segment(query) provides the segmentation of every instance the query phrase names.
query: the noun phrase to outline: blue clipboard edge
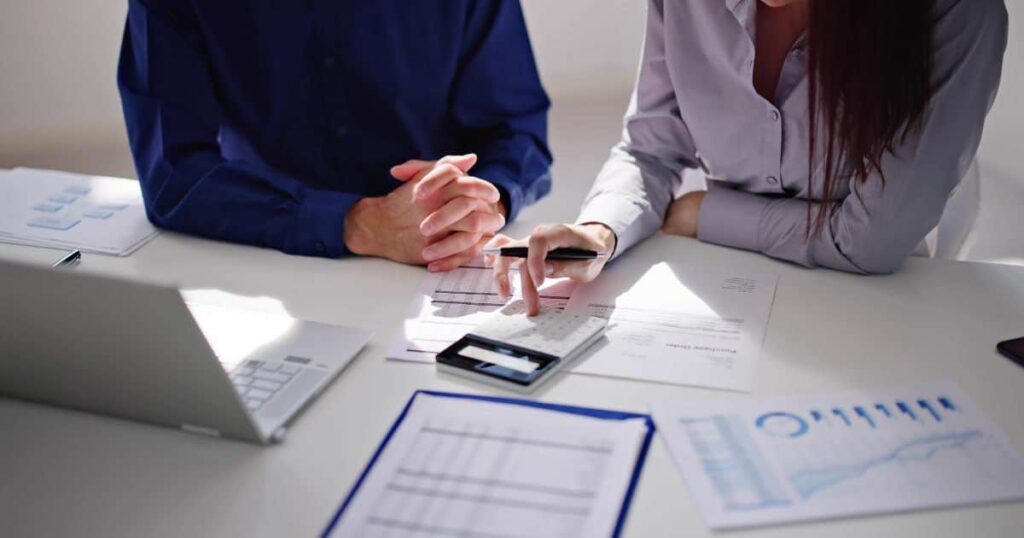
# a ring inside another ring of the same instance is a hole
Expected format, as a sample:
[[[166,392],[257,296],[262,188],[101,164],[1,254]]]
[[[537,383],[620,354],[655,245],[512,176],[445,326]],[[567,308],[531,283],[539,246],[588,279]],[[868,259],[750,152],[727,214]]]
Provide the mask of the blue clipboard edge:
[[[490,396],[483,396],[435,391],[417,390],[410,398],[376,450],[327,526],[321,536],[326,538],[336,526],[389,442],[407,415],[417,396],[421,394],[438,397],[479,400],[544,409],[608,420],[624,420],[638,418],[644,419],[647,430],[638,453],[634,468],[612,536],[614,538],[619,537],[624,526],[628,511],[656,429],[652,417],[648,414],[621,412],[567,405],[546,403],[514,398]]]

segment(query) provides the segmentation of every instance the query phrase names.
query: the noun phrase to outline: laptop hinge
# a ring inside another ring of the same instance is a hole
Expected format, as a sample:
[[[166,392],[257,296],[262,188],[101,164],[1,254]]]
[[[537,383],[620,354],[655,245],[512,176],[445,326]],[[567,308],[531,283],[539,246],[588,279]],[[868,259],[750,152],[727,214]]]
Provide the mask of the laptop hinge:
[[[210,436],[216,437],[220,437],[221,435],[219,431],[215,429],[191,425],[189,424],[182,424],[181,429],[186,432]]]

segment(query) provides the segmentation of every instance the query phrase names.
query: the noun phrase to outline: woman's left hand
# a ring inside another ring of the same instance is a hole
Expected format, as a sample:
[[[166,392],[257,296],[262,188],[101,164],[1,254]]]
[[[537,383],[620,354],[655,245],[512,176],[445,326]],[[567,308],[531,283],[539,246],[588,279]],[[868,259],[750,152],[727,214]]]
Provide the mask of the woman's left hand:
[[[701,205],[705,195],[706,191],[695,191],[687,194],[671,203],[668,210],[661,230],[663,234],[678,235],[696,238],[698,231],[698,219]]]

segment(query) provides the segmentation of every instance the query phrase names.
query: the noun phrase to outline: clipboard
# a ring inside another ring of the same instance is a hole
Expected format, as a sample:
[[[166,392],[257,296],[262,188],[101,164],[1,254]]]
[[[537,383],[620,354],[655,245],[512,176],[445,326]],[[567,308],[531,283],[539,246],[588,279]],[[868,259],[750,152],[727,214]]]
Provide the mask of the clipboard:
[[[417,396],[421,394],[435,397],[487,401],[487,402],[528,407],[607,420],[617,420],[642,419],[646,429],[615,525],[612,537],[617,538],[622,532],[638,480],[641,474],[652,439],[656,429],[652,417],[647,414],[623,412],[558,404],[553,404],[507,397],[482,396],[445,392],[418,390],[411,397],[393,424],[324,530],[320,536],[327,537],[337,525],[345,511],[352,502],[393,436],[397,431],[410,410]]]

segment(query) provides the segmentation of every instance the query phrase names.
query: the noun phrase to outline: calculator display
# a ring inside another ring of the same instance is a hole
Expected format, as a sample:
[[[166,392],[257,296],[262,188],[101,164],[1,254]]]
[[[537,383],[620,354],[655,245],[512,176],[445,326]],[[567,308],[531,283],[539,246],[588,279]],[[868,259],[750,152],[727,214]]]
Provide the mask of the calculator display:
[[[459,350],[459,355],[491,364],[507,368],[528,374],[531,373],[538,368],[538,364],[530,361],[526,356],[506,354],[472,345],[468,345]]]
[[[499,343],[471,335],[467,335],[454,344],[437,355],[436,359],[439,363],[471,373],[514,383],[521,386],[530,386],[560,362],[560,358]]]

